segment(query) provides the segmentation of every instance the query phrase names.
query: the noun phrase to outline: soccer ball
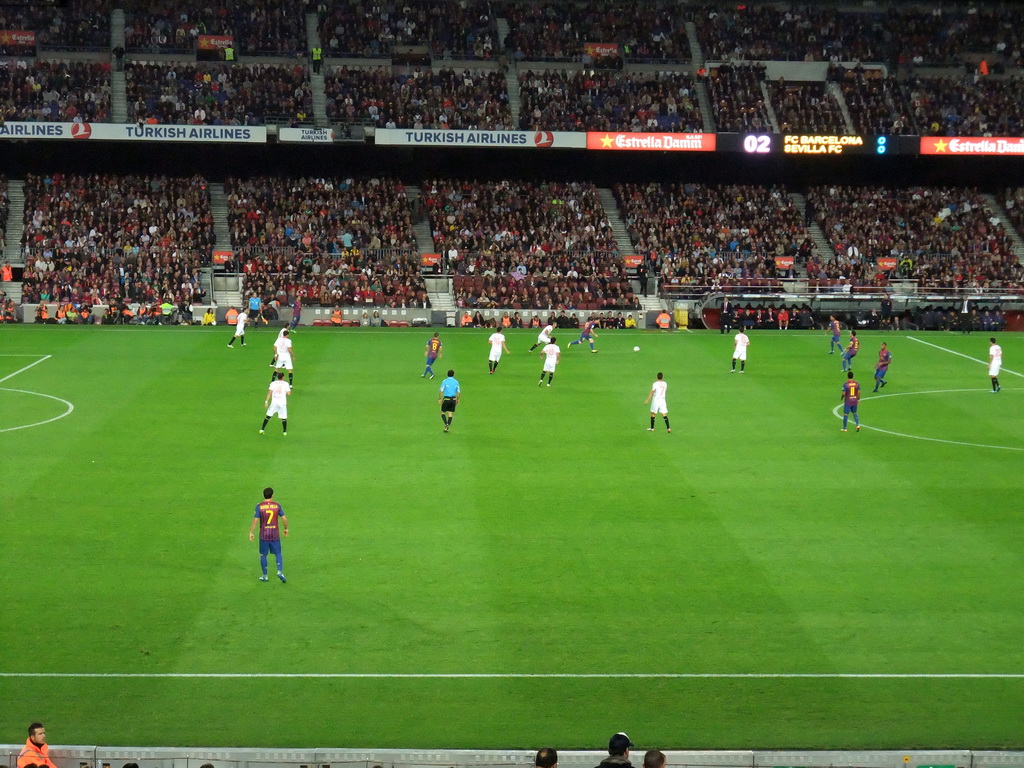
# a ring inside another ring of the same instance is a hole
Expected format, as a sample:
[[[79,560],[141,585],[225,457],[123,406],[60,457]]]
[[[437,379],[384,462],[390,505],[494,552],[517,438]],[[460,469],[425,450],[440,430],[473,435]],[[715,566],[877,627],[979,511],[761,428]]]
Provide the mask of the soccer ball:
[[[638,346],[634,346],[633,350],[634,352],[638,352],[640,351],[640,347]]]

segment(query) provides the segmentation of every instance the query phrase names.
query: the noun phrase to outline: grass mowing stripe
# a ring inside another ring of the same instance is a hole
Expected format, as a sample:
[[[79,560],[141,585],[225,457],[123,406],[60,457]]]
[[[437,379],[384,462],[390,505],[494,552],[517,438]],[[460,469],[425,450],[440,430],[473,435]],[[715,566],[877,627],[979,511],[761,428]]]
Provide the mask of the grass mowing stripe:
[[[1024,679],[1024,673],[36,673],[0,672],[0,678],[74,678],[231,679],[449,679],[702,679]]]
[[[907,338],[918,343],[958,356],[984,365],[988,365],[988,361],[970,356],[947,348],[909,335]],[[1003,367],[1000,372],[1010,373],[1017,376],[1024,377],[1024,374]]]

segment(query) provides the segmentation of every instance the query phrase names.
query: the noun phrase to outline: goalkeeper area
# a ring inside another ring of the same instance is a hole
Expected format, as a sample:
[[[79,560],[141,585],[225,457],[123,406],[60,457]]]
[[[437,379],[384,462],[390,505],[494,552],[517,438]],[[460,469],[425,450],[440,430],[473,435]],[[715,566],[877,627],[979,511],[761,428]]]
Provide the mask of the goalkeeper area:
[[[863,388],[860,432],[841,432],[841,366],[823,331],[752,331],[745,373],[730,373],[733,340],[716,332],[600,331],[596,355],[562,331],[562,357],[551,387],[537,387],[543,363],[533,330],[506,331],[508,349],[494,375],[487,373],[490,329],[298,329],[287,437],[275,419],[260,436],[276,331],[248,331],[246,347],[225,348],[231,328],[6,326],[0,329],[0,434],[3,531],[0,741],[15,742],[33,720],[45,722],[53,745],[494,749],[599,749],[620,729],[641,745],[670,749],[1022,749],[1021,703],[1024,699],[1024,527],[1021,523],[1021,470],[1024,465],[1024,337],[1003,333],[1002,391],[992,393],[987,372],[988,334],[863,332],[854,371]],[[268,485],[290,521],[283,551],[288,582],[260,582],[258,547],[247,538],[253,510]],[[461,400],[448,434],[439,415],[438,387],[450,367],[461,383]],[[643,405],[658,372],[664,372],[672,434]],[[436,330],[445,346],[433,380],[422,378],[425,344]],[[885,390],[872,394],[874,364],[883,339],[893,354]]]

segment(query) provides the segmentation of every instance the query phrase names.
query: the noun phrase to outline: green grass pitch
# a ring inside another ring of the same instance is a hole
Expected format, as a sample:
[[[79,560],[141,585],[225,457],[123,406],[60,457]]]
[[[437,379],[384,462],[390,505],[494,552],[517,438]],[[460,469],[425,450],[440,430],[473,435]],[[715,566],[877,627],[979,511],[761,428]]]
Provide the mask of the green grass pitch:
[[[274,332],[249,333],[247,348],[226,349],[229,329],[2,327],[0,331],[0,435],[4,560],[0,575],[0,731],[12,742],[34,718],[47,722],[54,744],[501,748],[594,748],[623,727],[644,748],[746,748],[1023,747],[1024,540],[1020,506],[1024,455],[1024,338],[1001,334],[1006,361],[1000,394],[989,393],[987,334],[888,334],[894,360],[884,398],[868,394],[860,407],[865,430],[843,434],[834,410],[844,376],[823,332],[753,332],[747,373],[729,374],[732,340],[717,333],[602,332],[595,355],[579,345],[564,352],[553,387],[536,387],[541,366],[532,331],[512,331],[497,375],[487,375],[487,331],[441,330],[445,353],[434,381],[420,379],[428,330],[301,329],[294,338],[297,371],[287,438],[276,420],[259,436]],[[273,485],[292,525],[284,547],[288,584],[260,583],[256,545],[247,541],[252,509],[265,485]],[[668,381],[673,433],[649,432],[644,400],[659,369]],[[463,398],[450,433],[444,435],[435,397],[443,372],[451,365],[462,383]],[[866,334],[855,372],[869,391],[880,334]]]

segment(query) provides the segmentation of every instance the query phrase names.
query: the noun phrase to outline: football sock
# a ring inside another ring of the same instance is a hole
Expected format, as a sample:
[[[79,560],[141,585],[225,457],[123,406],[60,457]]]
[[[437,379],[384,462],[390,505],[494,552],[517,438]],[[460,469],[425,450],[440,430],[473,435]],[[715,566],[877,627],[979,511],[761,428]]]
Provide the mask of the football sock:
[[[290,386],[293,382],[293,373],[291,372],[289,372],[289,384]]]
[[[442,412],[441,415],[442,422],[447,426],[447,418],[444,412]]]
[[[261,429],[265,429],[270,419],[270,417],[269,416],[264,419]]]
[[[231,339],[228,343],[228,346],[233,346],[234,340],[235,342],[235,338],[233,335]]]
[[[594,345],[592,341],[590,344],[591,351],[592,350],[594,350]]]
[[[732,370],[735,370],[736,366],[735,358],[732,362]]]
[[[651,429],[653,429],[655,425],[655,416],[651,415],[650,419],[650,423]]]
[[[285,433],[287,433],[287,419],[282,419],[282,425],[284,434]]]
[[[266,576],[268,571],[268,559],[266,555],[260,555],[260,562],[262,570],[263,575]]]
[[[663,418],[667,429],[670,429],[670,424],[669,419],[667,415],[666,414]]]
[[[995,390],[999,387],[999,383],[997,378],[993,377],[992,382],[993,390]]]
[[[859,427],[859,414],[855,413],[854,414],[855,425]]]
[[[553,379],[553,373],[549,373],[548,380],[548,384],[551,384]]]
[[[745,370],[745,361],[741,361],[741,372]]]
[[[844,414],[843,419],[843,427],[844,431],[847,428],[848,424],[848,415]]]

